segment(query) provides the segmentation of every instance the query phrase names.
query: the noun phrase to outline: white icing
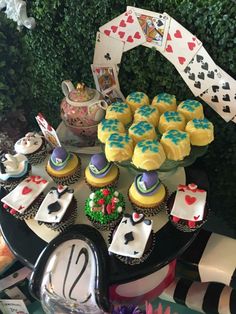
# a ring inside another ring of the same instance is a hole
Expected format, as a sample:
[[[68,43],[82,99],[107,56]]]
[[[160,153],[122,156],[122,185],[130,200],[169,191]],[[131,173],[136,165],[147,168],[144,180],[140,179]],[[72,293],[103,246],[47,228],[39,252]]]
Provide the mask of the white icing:
[[[28,160],[24,155],[20,154],[10,155],[12,154],[6,154],[1,156],[1,160],[0,161],[3,165],[5,169],[3,173],[0,167],[0,180],[5,181],[11,178],[19,178],[23,176],[28,170],[28,164],[29,164]]]
[[[93,193],[91,193],[89,197],[91,198],[89,199],[94,199],[95,195],[94,191]]]
[[[90,201],[89,204],[90,207],[92,207],[96,204],[92,201]]]
[[[35,217],[33,218],[36,220],[45,222],[50,223],[57,223],[61,221],[65,213],[72,200],[73,196],[73,191],[71,190],[65,192],[59,199],[56,190],[51,190],[46,196],[41,204],[37,213]],[[61,207],[59,211],[49,213],[48,208],[48,206],[57,201],[60,205]],[[63,190],[59,189],[57,189],[61,192],[67,188],[65,185]]]
[[[17,153],[25,154],[29,154],[33,153],[38,150],[41,146],[43,142],[42,138],[39,134],[30,132],[25,135],[26,136],[18,140],[15,144],[14,148]]]

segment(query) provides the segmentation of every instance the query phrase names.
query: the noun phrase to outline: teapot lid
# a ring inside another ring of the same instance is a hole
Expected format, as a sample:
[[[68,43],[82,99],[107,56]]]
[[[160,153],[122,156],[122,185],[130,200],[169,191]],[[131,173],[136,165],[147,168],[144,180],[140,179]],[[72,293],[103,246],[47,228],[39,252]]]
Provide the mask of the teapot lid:
[[[94,98],[95,94],[95,90],[91,89],[87,87],[86,87],[84,83],[78,83],[76,87],[77,88],[73,90],[69,93],[68,97],[71,101],[76,102],[85,102],[89,101]]]

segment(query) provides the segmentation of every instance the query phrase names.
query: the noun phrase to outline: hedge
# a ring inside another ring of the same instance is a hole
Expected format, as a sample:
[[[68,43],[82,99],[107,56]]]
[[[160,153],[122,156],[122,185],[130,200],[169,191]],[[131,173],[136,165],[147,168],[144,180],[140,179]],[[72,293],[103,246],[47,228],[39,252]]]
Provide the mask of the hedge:
[[[236,7],[234,2],[230,0],[174,0],[129,1],[101,0],[79,1],[75,0],[67,1],[60,0],[42,1],[36,0],[27,2],[29,15],[36,18],[37,26],[33,31],[24,30],[24,48],[27,48],[27,56],[30,56],[32,80],[30,86],[30,91],[26,98],[27,102],[33,104],[27,119],[33,123],[35,114],[39,111],[43,112],[55,127],[59,121],[59,104],[62,98],[60,87],[61,81],[65,79],[70,79],[75,83],[81,80],[90,86],[94,86],[90,67],[93,57],[96,33],[100,26],[125,11],[126,5],[132,5],[157,12],[167,12],[200,39],[207,50],[217,64],[236,79],[236,36]],[[210,146],[208,154],[201,160],[207,169],[211,185],[211,206],[215,213],[225,220],[236,230],[236,204],[234,196],[236,177],[236,151],[235,124],[231,122],[227,123],[208,107],[204,105],[207,117],[214,122],[216,139]],[[176,94],[178,101],[194,97],[172,64],[156,51],[140,46],[123,54],[119,77],[121,89],[125,95],[136,90],[141,90],[147,93],[151,98],[160,92],[168,92]],[[22,76],[22,83],[26,80],[26,76]]]

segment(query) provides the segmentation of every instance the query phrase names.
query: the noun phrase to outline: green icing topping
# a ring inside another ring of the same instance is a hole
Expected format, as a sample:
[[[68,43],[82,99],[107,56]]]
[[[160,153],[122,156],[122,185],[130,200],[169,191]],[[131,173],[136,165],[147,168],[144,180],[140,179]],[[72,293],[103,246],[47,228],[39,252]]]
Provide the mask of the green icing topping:
[[[157,97],[157,102],[162,101],[168,104],[172,104],[174,99],[175,99],[175,96],[173,95],[171,95],[167,93],[160,93],[162,94],[158,94]]]
[[[141,152],[144,153],[147,151],[148,151],[152,152],[157,153],[159,152],[159,148],[160,144],[158,141],[154,140],[142,140],[144,141],[140,141],[137,145],[137,147],[141,148]]]
[[[181,116],[178,112],[172,111],[168,111],[164,113],[164,116],[167,122],[171,122],[172,121],[177,122],[181,122],[182,120]]]
[[[153,129],[153,126],[147,122],[145,121],[141,121],[137,123],[132,126],[131,125],[130,131],[131,129],[133,133],[134,131],[134,134],[136,134],[140,136],[144,135],[147,132]]]
[[[205,118],[203,119],[193,119],[192,121],[195,128],[200,129],[210,129],[211,124],[210,121],[209,121]]]
[[[141,107],[137,110],[137,113],[144,117],[149,117],[152,113],[156,111],[156,108],[154,107],[148,106],[150,105],[146,105]]]
[[[116,119],[107,119],[109,120],[103,119],[101,122],[102,126],[102,130],[104,131],[106,130],[110,132],[113,131],[115,132],[120,130],[117,128],[119,127],[120,121]]]
[[[124,113],[127,108],[128,110],[128,105],[126,103],[120,102],[115,102],[114,104],[113,102],[109,109],[111,111],[118,113]]]
[[[132,93],[128,96],[128,100],[131,101],[131,100],[135,102],[136,103],[141,103],[143,99],[145,96],[146,95],[142,92],[134,92]]]
[[[101,223],[102,224],[107,224],[112,221],[118,219],[121,215],[125,208],[125,203],[123,195],[119,192],[118,192],[113,188],[109,188],[105,189],[102,189],[98,190],[93,193],[91,193],[89,198],[86,200],[85,207],[85,213],[93,220]],[[112,199],[116,198],[116,202],[113,203],[114,205],[114,209],[112,209],[110,214],[108,214],[107,209],[107,205],[111,206],[112,205]],[[108,191],[109,193],[108,195],[104,195],[102,191]],[[99,204],[99,201],[103,199],[104,200],[104,204]],[[122,207],[122,212],[118,212],[118,207]],[[102,207],[104,207],[104,213],[101,211]],[[93,212],[92,208],[96,209]],[[118,193],[118,195],[115,194]]]
[[[126,134],[122,135],[117,133],[113,133],[109,136],[108,140],[109,142],[109,146],[111,147],[120,148],[124,148],[125,146],[125,144],[130,143],[132,141],[130,137]]]
[[[181,106],[184,109],[188,110],[190,112],[194,112],[196,108],[197,108],[201,106],[201,103],[195,100],[187,100],[183,102]]]
[[[179,131],[180,130],[170,130],[165,133],[164,138],[172,140],[170,141],[177,145],[183,140],[187,138],[187,133]]]

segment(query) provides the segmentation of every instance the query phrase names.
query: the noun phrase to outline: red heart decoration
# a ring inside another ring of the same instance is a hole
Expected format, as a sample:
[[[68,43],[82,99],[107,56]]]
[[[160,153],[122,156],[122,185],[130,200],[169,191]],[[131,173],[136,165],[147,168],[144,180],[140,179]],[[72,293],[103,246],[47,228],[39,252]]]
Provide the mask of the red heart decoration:
[[[197,39],[194,37],[191,39],[194,41]]]
[[[104,33],[105,34],[108,36],[110,35],[111,31],[109,30],[105,30]]]
[[[135,22],[134,21],[134,20],[131,15],[127,18],[126,22],[131,23]]]
[[[121,31],[119,31],[118,34],[120,38],[123,38],[125,34],[125,32]]]
[[[23,187],[22,191],[22,195],[25,195],[33,191],[32,190],[32,189],[26,186],[24,187]]]
[[[182,38],[182,35],[180,31],[178,30],[177,30],[174,35],[176,38]]]
[[[133,217],[136,219],[138,219],[140,215],[139,214],[135,212],[134,214],[133,212]]]
[[[166,49],[167,52],[171,52],[172,53],[173,52],[172,47],[171,45],[168,45]]]
[[[137,32],[134,34],[134,38],[139,39],[141,38],[141,36],[139,32]]]
[[[168,40],[172,40],[170,34],[168,32],[167,39]]]
[[[124,20],[121,20],[120,24],[118,25],[121,27],[126,27],[126,24]]]
[[[185,198],[185,202],[189,205],[191,205],[196,201],[196,197],[191,197],[190,195],[186,195]]]
[[[111,26],[111,30],[113,31],[114,34],[117,30],[119,28],[116,26]]]
[[[188,42],[188,46],[191,51],[195,48],[196,44],[192,42]]]
[[[186,60],[184,57],[178,57],[179,63],[182,65]]]
[[[133,36],[128,36],[127,41],[128,42],[132,43],[134,41],[132,37]]]
[[[194,220],[199,220],[197,219],[201,216],[199,214],[198,216],[194,216]]]

